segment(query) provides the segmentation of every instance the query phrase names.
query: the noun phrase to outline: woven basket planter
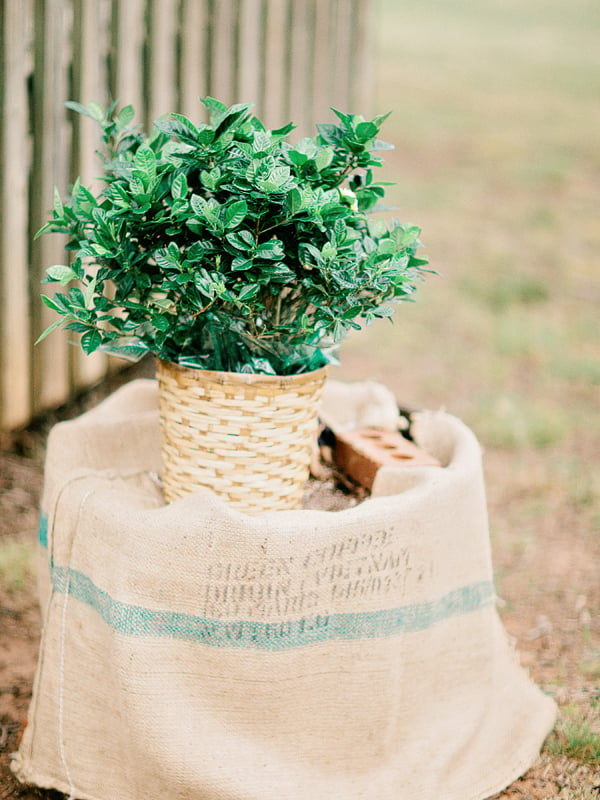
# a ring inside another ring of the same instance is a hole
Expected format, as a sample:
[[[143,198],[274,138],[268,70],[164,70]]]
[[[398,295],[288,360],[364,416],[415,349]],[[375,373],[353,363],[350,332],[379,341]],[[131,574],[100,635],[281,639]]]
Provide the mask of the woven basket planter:
[[[300,503],[309,470],[311,452],[316,434],[319,403],[327,369],[292,376],[274,376],[208,371],[184,367],[157,359],[164,492],[167,502],[172,501],[203,488],[210,488],[232,506],[247,513],[296,508]]]

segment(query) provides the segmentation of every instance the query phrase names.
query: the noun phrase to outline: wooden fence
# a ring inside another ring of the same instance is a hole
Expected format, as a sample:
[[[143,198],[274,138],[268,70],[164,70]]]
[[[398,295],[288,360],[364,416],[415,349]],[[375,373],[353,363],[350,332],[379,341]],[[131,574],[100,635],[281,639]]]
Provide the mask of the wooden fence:
[[[97,166],[94,151],[99,142],[94,122],[64,109],[64,100],[132,103],[145,126],[166,111],[179,111],[199,121],[203,118],[198,98],[209,94],[227,103],[255,101],[257,114],[272,128],[293,120],[301,132],[311,130],[315,120],[326,121],[332,117],[329,106],[369,113],[369,17],[372,0],[0,0],[0,147],[2,171],[0,177],[0,428],[13,429],[24,425],[41,411],[58,405],[114,368],[101,354],[86,357],[69,343],[69,335],[58,331],[34,348],[36,336],[55,318],[40,302],[40,280],[48,264],[64,263],[64,244],[56,234],[33,241],[33,235],[47,218],[55,185],[64,192],[78,174],[86,184],[93,180]]]

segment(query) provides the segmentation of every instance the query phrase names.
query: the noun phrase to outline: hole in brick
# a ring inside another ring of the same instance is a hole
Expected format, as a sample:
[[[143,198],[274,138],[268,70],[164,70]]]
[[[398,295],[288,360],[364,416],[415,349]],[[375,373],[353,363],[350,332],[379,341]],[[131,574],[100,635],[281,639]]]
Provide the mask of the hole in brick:
[[[377,439],[379,439],[383,436],[382,432],[378,431],[364,431],[360,433],[363,438]]]

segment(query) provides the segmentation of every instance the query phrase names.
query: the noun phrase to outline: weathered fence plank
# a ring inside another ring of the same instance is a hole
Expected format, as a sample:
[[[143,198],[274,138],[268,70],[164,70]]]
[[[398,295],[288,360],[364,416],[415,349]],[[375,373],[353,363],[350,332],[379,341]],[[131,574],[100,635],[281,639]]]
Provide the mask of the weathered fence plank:
[[[235,91],[235,79],[236,63],[238,58],[237,21],[237,0],[214,0],[208,4],[210,11],[209,24],[211,32],[210,41],[210,85],[212,94],[226,104],[234,103]]]
[[[106,59],[108,40],[105,16],[100,4],[81,0],[75,0],[73,7],[73,42],[72,99],[85,105],[91,98],[106,106],[108,99],[108,73]],[[97,127],[93,120],[73,112],[71,116],[73,143],[71,153],[70,176],[79,175],[84,186],[92,186],[96,181],[100,165],[95,151],[98,146],[98,134]],[[102,377],[108,367],[106,356],[97,352],[88,357],[77,347],[73,360],[72,385],[76,389],[91,385]]]
[[[204,97],[208,94],[209,85],[208,78],[208,43],[209,19],[207,3],[196,0],[182,0],[180,19],[180,58],[178,68],[178,80],[181,112],[192,119],[200,121],[202,116],[199,98]]]
[[[349,22],[350,26],[348,34],[349,48],[347,55],[347,63],[342,67],[348,70],[348,108],[352,107],[356,111],[367,113],[374,110],[369,107],[374,83],[373,61],[371,57],[371,49],[373,32],[372,28],[373,22],[372,16],[369,12],[369,3],[364,0],[352,0],[352,8]]]
[[[174,110],[178,105],[177,97],[178,89],[176,82],[176,61],[178,53],[178,42],[177,38],[178,26],[178,5],[176,0],[150,0],[147,10],[147,23],[148,27],[145,66],[145,96],[147,100],[147,116],[151,122],[168,111]]]
[[[62,238],[55,235],[33,240],[34,233],[48,217],[55,185],[63,194],[79,174],[85,186],[95,183],[100,168],[94,152],[100,144],[96,123],[64,108],[69,98],[85,105],[92,99],[106,106],[114,99],[136,108],[136,120],[145,126],[165,112],[179,110],[198,122],[207,117],[198,99],[209,94],[227,103],[254,102],[256,113],[272,128],[293,120],[298,126],[297,137],[311,133],[315,121],[331,118],[330,105],[349,111],[359,107],[368,112],[366,85],[369,79],[368,15],[372,0],[0,0],[0,153],[3,166],[0,179],[0,429],[22,427],[37,413],[65,401],[71,394],[99,380],[115,362],[100,355],[86,357],[68,342],[75,335],[56,332],[36,347],[35,339],[56,316],[40,304],[40,281],[47,266],[67,259]]]
[[[120,105],[132,104],[139,113],[138,119],[144,123],[143,83],[144,67],[144,45],[146,34],[145,0],[128,0],[124,2],[113,2],[112,29],[112,45],[110,55],[110,93],[113,99],[117,99]]]
[[[335,22],[332,10],[333,2],[327,0],[327,2],[315,2],[315,28],[319,31],[319,35],[315,38],[313,54],[313,69],[311,90],[313,99],[313,115],[316,120],[326,119],[331,106],[341,102],[333,89],[334,83],[335,54],[329,43],[335,36]],[[345,103],[344,108],[349,104]]]
[[[67,156],[70,145],[69,130],[66,125],[64,105],[61,101],[67,97],[66,48],[69,38],[66,34],[66,8],[62,0],[35,0],[34,52],[33,125],[36,134],[33,141],[33,160],[31,172],[31,199],[30,220],[33,232],[38,230],[47,217],[55,186],[65,186],[68,182]],[[33,349],[33,379],[35,390],[33,397],[33,412],[62,403],[69,392],[69,359],[67,335],[60,331]],[[48,265],[64,263],[64,241],[58,236],[36,239],[32,246],[30,270],[32,284],[38,287]],[[34,294],[31,305],[34,336],[54,321],[55,314],[35,300]]]
[[[263,45],[264,49],[264,86],[261,96],[262,113],[266,124],[273,128],[289,122],[287,114],[288,102],[286,96],[286,87],[285,72],[287,65],[287,57],[288,49],[287,42],[288,20],[288,0],[265,0],[264,33]]]
[[[0,175],[0,324],[0,404],[4,427],[17,427],[27,422],[31,414],[31,365],[28,256],[28,164],[30,160],[30,147],[27,105],[22,101],[27,91],[28,59],[27,20],[31,12],[28,4],[19,0],[0,0],[0,57],[2,64],[0,71],[0,156],[2,167]]]
[[[303,4],[290,3],[288,7],[287,40],[287,68],[285,72],[286,84],[286,90],[285,94],[286,104],[285,110],[286,118],[292,120],[298,124],[304,123],[308,112],[306,100],[307,92],[307,78],[309,71],[313,38],[312,25],[313,21],[311,13],[312,0],[308,0]]]
[[[241,5],[239,15],[238,57],[236,67],[237,71],[236,82],[236,98],[255,102],[259,101],[261,79],[261,48],[262,10],[262,0],[245,0]]]

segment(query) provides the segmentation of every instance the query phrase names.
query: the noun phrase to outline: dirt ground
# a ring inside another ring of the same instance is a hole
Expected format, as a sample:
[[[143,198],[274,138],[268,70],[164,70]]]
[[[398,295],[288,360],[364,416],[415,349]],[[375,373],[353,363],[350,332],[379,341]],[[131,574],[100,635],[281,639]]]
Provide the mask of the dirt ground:
[[[600,628],[593,611],[599,607],[597,544],[584,536],[573,535],[581,529],[576,507],[563,506],[547,509],[543,559],[524,531],[521,538],[494,544],[495,569],[504,624],[515,640],[523,663],[541,687],[555,697],[561,709],[561,722],[547,742],[538,763],[497,798],[528,800],[586,800],[600,796],[600,767],[591,756],[579,757],[572,747],[566,747],[562,728],[573,714],[590,731],[597,733],[600,700],[598,658],[600,647]],[[62,794],[19,785],[9,769],[10,753],[15,750],[27,713],[38,649],[40,626],[35,590],[35,580],[27,557],[20,560],[20,547],[30,554],[36,538],[44,446],[48,430],[57,419],[73,416],[98,400],[117,384],[110,384],[17,435],[5,437],[0,455],[0,544],[11,545],[15,563],[10,580],[6,564],[0,574],[0,800],[8,798],[59,800]],[[529,462],[511,471],[512,481],[492,482],[488,490],[491,520],[505,520],[495,526],[510,525],[510,505],[519,494],[521,473],[539,468],[534,454]],[[492,478],[506,470],[506,454],[492,449],[485,455],[486,471]]]

